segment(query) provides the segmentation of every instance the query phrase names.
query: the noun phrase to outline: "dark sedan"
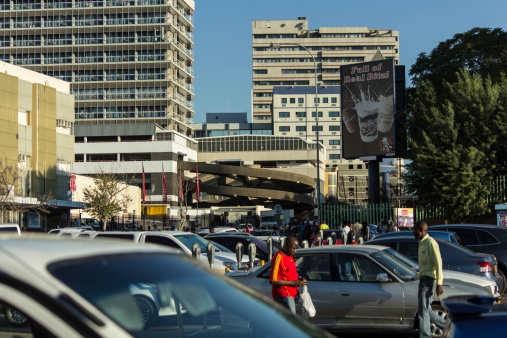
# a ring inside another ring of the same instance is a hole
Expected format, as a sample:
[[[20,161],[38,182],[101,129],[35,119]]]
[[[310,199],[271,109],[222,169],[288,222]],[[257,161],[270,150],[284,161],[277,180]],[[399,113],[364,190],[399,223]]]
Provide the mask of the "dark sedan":
[[[442,257],[443,269],[458,271],[469,273],[484,277],[496,282],[500,290],[503,288],[503,280],[497,271],[497,262],[494,255],[486,254],[476,253],[464,247],[448,241],[438,238],[434,238],[439,245],[440,251]],[[419,240],[409,237],[400,236],[398,237],[390,237],[370,240],[364,244],[369,245],[381,245],[388,246],[410,258],[416,262],[418,261],[418,256]]]
[[[460,238],[462,245],[476,252],[486,253],[495,255],[498,261],[498,271],[502,277],[504,286],[502,293],[507,292],[507,282],[506,278],[507,274],[507,228],[493,225],[475,224],[448,224],[446,225],[435,225],[430,227],[431,230],[443,230],[456,232]]]

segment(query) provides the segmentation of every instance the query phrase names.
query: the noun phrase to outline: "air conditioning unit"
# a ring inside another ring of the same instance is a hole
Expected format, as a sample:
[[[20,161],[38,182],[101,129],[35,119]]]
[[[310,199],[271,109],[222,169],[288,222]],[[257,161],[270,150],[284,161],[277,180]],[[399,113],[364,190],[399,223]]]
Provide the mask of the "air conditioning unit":
[[[154,56],[148,56],[148,60],[154,60]]]
[[[336,118],[332,118],[332,120],[336,120]]]
[[[287,135],[287,133],[282,133],[282,135]]]
[[[305,120],[303,118],[299,118],[300,121]]]
[[[54,63],[60,63],[60,60],[58,59],[54,59]]]
[[[282,107],[286,107],[286,104],[282,104]]]
[[[154,79],[154,75],[148,75],[149,80],[150,79]]]
[[[332,104],[332,106],[337,106],[337,104]]]
[[[355,177],[353,176],[349,176],[348,178],[349,182],[354,182]]]
[[[90,2],[89,2],[85,5],[88,7],[93,7],[93,4]]]
[[[332,146],[333,149],[336,149],[338,147],[336,146]]]
[[[123,61],[127,61],[130,59],[127,57],[123,57]]]
[[[122,76],[117,76],[117,80],[122,80]]]
[[[349,196],[353,197],[354,195],[354,191],[349,191]]]
[[[337,133],[336,132],[332,132],[333,135]]]
[[[129,39],[127,38],[123,38],[123,42],[129,42]]]

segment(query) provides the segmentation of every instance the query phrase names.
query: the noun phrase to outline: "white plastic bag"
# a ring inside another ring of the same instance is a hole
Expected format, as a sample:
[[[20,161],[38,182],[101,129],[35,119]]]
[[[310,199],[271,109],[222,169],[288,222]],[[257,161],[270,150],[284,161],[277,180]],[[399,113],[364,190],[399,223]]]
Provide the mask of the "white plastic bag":
[[[306,285],[302,287],[304,288],[300,294],[300,296],[302,300],[302,314],[303,318],[307,318],[314,317],[316,313],[316,311]]]

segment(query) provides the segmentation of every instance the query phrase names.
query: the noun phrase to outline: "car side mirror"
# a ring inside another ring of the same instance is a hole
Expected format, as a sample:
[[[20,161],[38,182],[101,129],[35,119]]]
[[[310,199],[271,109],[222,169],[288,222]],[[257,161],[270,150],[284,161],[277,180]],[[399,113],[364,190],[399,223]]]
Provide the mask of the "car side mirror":
[[[380,273],[378,274],[377,275],[377,282],[389,282],[391,281],[388,277],[387,273]]]

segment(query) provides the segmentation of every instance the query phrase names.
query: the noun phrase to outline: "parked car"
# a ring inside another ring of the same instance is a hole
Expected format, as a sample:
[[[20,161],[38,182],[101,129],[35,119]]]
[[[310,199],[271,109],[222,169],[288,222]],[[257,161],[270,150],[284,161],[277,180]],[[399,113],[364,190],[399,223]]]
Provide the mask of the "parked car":
[[[464,247],[448,241],[438,238],[434,238],[439,246],[442,259],[443,269],[459,271],[473,274],[487,278],[497,283],[500,290],[504,287],[502,276],[498,272],[498,264],[494,255],[488,254],[476,253]],[[412,237],[399,236],[395,237],[376,238],[365,243],[365,245],[382,245],[390,247],[408,257],[418,263],[418,256],[419,240]]]
[[[498,273],[502,276],[504,288],[503,287],[502,293],[507,292],[507,228],[492,225],[474,224],[449,224],[445,225],[435,225],[430,227],[431,230],[439,230],[452,231],[458,234],[462,243],[462,245],[476,252],[491,254],[495,255],[498,261]]]
[[[444,307],[449,315],[449,319],[444,330],[444,337],[461,338],[472,338],[485,336],[485,332],[490,337],[503,336],[505,333],[505,323],[507,319],[507,304],[499,303],[496,298],[483,296],[479,297],[475,296],[458,296],[448,298],[443,302]]]
[[[16,223],[0,223],[0,234],[11,233],[16,233],[17,235],[21,235],[21,231],[19,225]]]
[[[343,230],[341,229],[327,229],[325,230],[320,230],[315,237],[313,242],[313,246],[318,246],[319,244],[319,239],[322,239],[322,245],[327,245],[331,244],[336,245],[342,245],[342,234]],[[332,243],[328,243],[328,238],[332,238]]]
[[[297,250],[295,257],[299,275],[308,279],[308,289],[316,310],[316,316],[307,320],[316,325],[329,330],[360,331],[378,331],[395,330],[412,332],[416,324],[418,287],[419,283],[417,272],[385,252],[386,247],[370,245],[352,245],[342,246],[332,245]],[[227,274],[234,279],[271,298],[270,264],[245,272],[236,272]],[[442,299],[455,295],[478,295],[493,296],[493,289],[461,281],[455,281],[444,279]],[[443,315],[443,308],[436,299],[431,307]],[[435,333],[442,333],[434,328]]]
[[[455,243],[459,245],[462,245],[461,241],[459,240],[459,236],[454,232],[450,231],[430,230],[428,230],[428,234],[432,237],[435,238],[439,238]],[[376,239],[391,237],[395,237],[402,236],[413,237],[414,235],[412,231],[400,231],[396,232],[391,232],[379,235],[378,235],[374,238]]]
[[[169,247],[174,248],[187,255],[192,257],[192,248],[194,243],[198,243],[201,250],[200,261],[204,266],[209,266],[209,263],[206,252],[206,248],[209,242],[201,237],[193,233],[172,231],[171,232],[153,231],[137,231],[131,232],[114,231],[110,232],[98,232],[92,238],[107,238],[124,239],[138,243],[163,245]],[[235,253],[223,252],[219,249],[215,249],[215,259],[214,268],[217,272],[224,273],[226,268],[234,270],[238,269],[237,259]],[[242,265],[249,265],[249,260],[246,255],[242,259]],[[255,260],[254,265],[260,264],[260,260]]]
[[[250,243],[254,243],[256,247],[256,258],[263,260],[267,263],[270,259],[267,244],[263,241],[247,233],[218,233],[205,236],[204,238],[218,243],[226,247],[235,253],[236,245],[239,242],[243,244],[245,256],[248,252],[248,246]],[[273,247],[273,254],[276,253],[277,249]]]
[[[0,301],[10,306],[14,305],[28,318],[30,334],[35,337],[151,337],[170,336],[219,337],[277,337],[285,335],[311,337],[331,337],[329,334],[298,318],[282,307],[261,297],[231,280],[211,273],[199,265],[192,259],[167,248],[115,241],[94,241],[45,236],[23,236],[9,239],[0,238]],[[143,320],[139,305],[141,298],[145,305],[167,309],[169,314],[155,326],[147,327]]]

